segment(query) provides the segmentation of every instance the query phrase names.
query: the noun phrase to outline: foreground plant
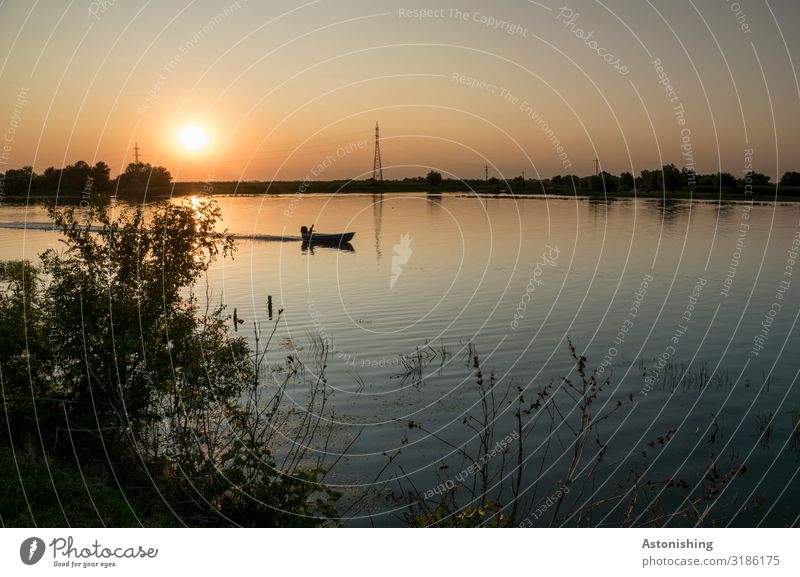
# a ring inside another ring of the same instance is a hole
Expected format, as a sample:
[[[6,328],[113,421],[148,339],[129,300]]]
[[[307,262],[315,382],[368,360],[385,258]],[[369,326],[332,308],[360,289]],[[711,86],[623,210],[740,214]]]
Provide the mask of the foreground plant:
[[[677,431],[672,429],[643,444],[641,449],[619,451],[603,433],[602,425],[623,417],[634,404],[633,394],[614,398],[608,377],[599,381],[596,371],[587,370],[587,359],[569,341],[569,352],[574,364],[570,376],[534,389],[507,386],[500,389],[493,374],[486,376],[477,354],[471,348],[469,357],[478,395],[477,410],[465,416],[463,423],[472,430],[471,440],[456,446],[416,422],[410,424],[451,447],[457,458],[435,464],[440,483],[435,490],[419,491],[407,475],[400,476],[390,498],[398,505],[405,504],[404,522],[412,526],[463,527],[659,526],[710,525],[727,522],[764,502],[762,497],[743,505],[731,487],[737,477],[747,472],[744,464],[732,462],[724,468],[713,452],[705,469],[691,482],[681,478],[648,478],[640,471],[648,469],[648,462],[667,446]],[[508,428],[513,433],[496,442]],[[608,478],[617,473],[613,482]]]
[[[5,343],[0,356],[4,409],[0,416],[2,429],[12,432],[6,442],[14,448],[32,442],[61,461],[102,466],[133,506],[169,512],[179,523],[226,525],[314,525],[336,516],[336,494],[322,484],[325,472],[319,463],[310,465],[290,447],[277,466],[274,432],[283,385],[275,381],[270,392],[258,386],[256,357],[243,338],[231,336],[225,306],[199,305],[193,290],[216,259],[234,254],[233,239],[214,230],[221,211],[213,201],[191,206],[168,204],[118,209],[96,196],[85,211],[49,206],[49,215],[62,235],[63,249],[44,252],[38,268],[28,263],[13,263],[6,267],[5,290],[0,292],[0,328]],[[286,380],[299,373],[289,370]]]

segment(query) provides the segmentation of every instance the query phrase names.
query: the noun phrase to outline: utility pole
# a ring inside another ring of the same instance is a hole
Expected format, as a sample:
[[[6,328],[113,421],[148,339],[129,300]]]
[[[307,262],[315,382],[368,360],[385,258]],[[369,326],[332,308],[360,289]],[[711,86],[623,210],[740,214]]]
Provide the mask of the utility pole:
[[[599,159],[595,158],[594,161],[596,170],[595,171],[595,175],[596,177],[599,173]]]
[[[374,161],[372,179],[375,182],[382,182],[383,180],[381,157],[380,151],[379,128],[378,124],[376,121],[375,134],[375,146]]]
[[[488,165],[486,165],[484,166],[485,172],[485,181],[489,182],[488,181]]]
[[[138,142],[135,142],[134,151],[135,159],[135,163],[138,164],[140,163],[140,158],[139,151]]]

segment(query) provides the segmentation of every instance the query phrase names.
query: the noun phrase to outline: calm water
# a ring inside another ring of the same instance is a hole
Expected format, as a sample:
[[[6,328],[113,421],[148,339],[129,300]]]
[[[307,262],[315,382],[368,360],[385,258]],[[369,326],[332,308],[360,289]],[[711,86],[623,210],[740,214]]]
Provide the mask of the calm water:
[[[303,358],[313,373],[321,341],[329,348],[325,373],[334,411],[321,416],[336,429],[328,451],[336,453],[364,428],[331,478],[343,487],[371,483],[387,461],[385,455],[403,447],[397,462],[421,492],[437,483],[436,471],[454,450],[449,445],[469,442],[475,434],[461,422],[478,401],[467,355],[476,350],[486,373],[493,369],[499,386],[535,387],[573,372],[566,338],[610,379],[610,398],[634,397],[632,408],[602,431],[612,446],[605,473],[610,482],[625,477],[634,466],[656,480],[678,477],[696,481],[712,452],[725,462],[747,462],[748,473],[737,480],[735,492],[742,504],[764,495],[765,505],[745,512],[739,523],[777,525],[793,522],[800,512],[797,487],[798,451],[792,435],[793,410],[800,411],[797,317],[800,312],[800,278],[793,280],[793,245],[800,230],[800,206],[695,203],[621,200],[605,203],[571,199],[507,199],[383,194],[381,196],[219,197],[227,230],[241,234],[296,234],[301,225],[315,223],[318,232],[356,231],[352,252],[321,248],[305,251],[300,243],[241,240],[235,259],[218,263],[209,276],[213,300],[221,299],[245,321],[241,331],[250,336],[254,319],[267,331],[266,298],[271,294],[275,311],[284,308],[271,348],[270,361],[277,365],[289,354]],[[0,259],[31,258],[57,242],[57,235],[47,231],[0,229]],[[46,221],[41,209],[0,206],[0,221]],[[677,431],[667,446],[643,462],[636,459],[648,442],[672,428]],[[378,524],[398,524],[385,502],[375,499],[371,505]],[[510,409],[497,420],[498,435],[512,431]],[[290,388],[291,401],[304,405],[307,387]],[[762,435],[757,422],[773,417],[770,436]],[[381,481],[401,474],[395,464],[382,472]],[[420,423],[438,439],[408,425],[409,421]],[[555,469],[543,484],[558,479]]]

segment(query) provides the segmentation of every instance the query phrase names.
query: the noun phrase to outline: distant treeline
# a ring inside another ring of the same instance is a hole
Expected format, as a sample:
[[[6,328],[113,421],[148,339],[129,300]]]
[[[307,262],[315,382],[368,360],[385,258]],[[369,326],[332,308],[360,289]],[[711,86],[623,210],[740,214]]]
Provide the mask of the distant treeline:
[[[382,188],[393,192],[422,191],[501,193],[600,194],[624,195],[661,193],[738,194],[775,194],[776,186],[768,175],[749,171],[738,178],[730,173],[699,174],[668,164],[658,169],[641,171],[638,177],[627,171],[617,175],[603,171],[596,175],[584,176],[569,174],[543,179],[525,178],[521,175],[508,179],[494,177],[487,179],[446,179],[440,172],[431,171],[426,175],[382,182],[368,180],[239,182],[194,183],[190,182],[173,183],[171,173],[164,167],[141,163],[130,163],[123,173],[112,179],[109,166],[102,160],[91,166],[83,160],[59,169],[50,166],[41,174],[36,174],[30,166],[0,172],[0,199],[11,196],[15,198],[88,195],[91,191],[106,192],[129,197],[162,197],[189,194],[291,194],[302,193],[367,192]],[[786,171],[776,185],[781,196],[800,196],[800,172]]]
[[[632,173],[626,171],[617,176],[604,171],[596,175],[586,176],[568,175],[558,175],[545,179],[525,179],[522,175],[504,181],[495,177],[485,180],[465,182],[469,184],[485,182],[499,187],[505,186],[513,190],[521,188],[539,189],[548,192],[591,192],[624,193],[636,191],[641,193],[662,192],[704,192],[743,193],[774,192],[776,185],[770,182],[771,176],[752,171],[745,173],[740,179],[729,173],[699,174],[684,169],[680,170],[673,164],[668,164],[659,169],[641,171],[640,175],[635,177]],[[784,173],[778,184],[783,192],[799,192],[786,189],[800,187],[800,172],[789,171]],[[419,177],[415,180],[423,181],[432,186],[446,185],[450,180],[444,179],[440,173],[431,170],[425,178]]]
[[[642,192],[666,191],[671,192],[694,190],[708,192],[715,191],[751,193],[775,188],[770,176],[753,171],[744,173],[740,179],[730,173],[724,172],[709,174],[698,174],[685,169],[680,170],[673,164],[666,164],[661,169],[644,170],[635,178],[631,172],[624,172],[617,176],[604,171],[597,175],[580,177],[575,175],[558,175],[546,180],[542,184],[557,187],[589,191],[625,192],[636,190]],[[778,183],[782,187],[800,187],[800,172],[785,172]]]
[[[98,161],[93,167],[83,160],[62,168],[48,167],[43,173],[37,174],[30,165],[19,169],[10,169],[0,173],[0,196],[18,197],[37,196],[90,194],[94,191],[99,192],[108,192],[117,190],[136,189],[152,186],[157,187],[168,186],[172,180],[170,172],[163,166],[154,167],[146,163],[130,163],[124,172],[113,179],[110,176],[110,168],[104,161]]]

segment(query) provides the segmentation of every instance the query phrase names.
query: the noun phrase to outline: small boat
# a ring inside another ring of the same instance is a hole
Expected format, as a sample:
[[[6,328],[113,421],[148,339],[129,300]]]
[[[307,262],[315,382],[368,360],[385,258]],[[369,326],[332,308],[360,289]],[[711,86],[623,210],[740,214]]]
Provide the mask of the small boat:
[[[354,236],[356,232],[334,233],[336,234],[324,233],[319,233],[315,231],[309,231],[307,227],[303,226],[301,229],[301,235],[303,243],[308,243],[332,245],[340,245],[348,243]]]

